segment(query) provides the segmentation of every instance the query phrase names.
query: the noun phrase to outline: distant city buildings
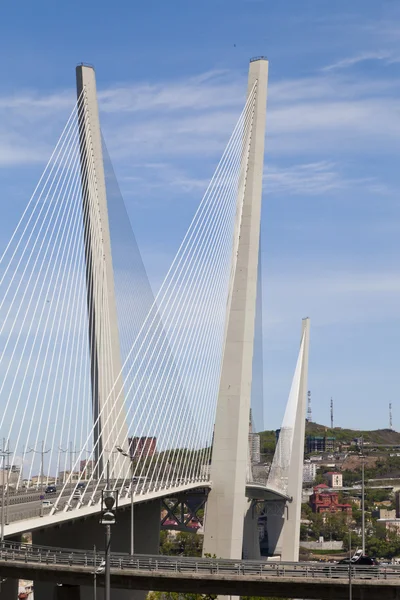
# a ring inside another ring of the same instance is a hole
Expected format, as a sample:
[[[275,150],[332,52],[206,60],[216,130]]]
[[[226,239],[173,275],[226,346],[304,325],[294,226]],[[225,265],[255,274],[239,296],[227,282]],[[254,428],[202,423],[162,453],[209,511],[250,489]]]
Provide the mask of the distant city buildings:
[[[128,442],[130,451],[131,458],[136,460],[141,459],[145,459],[154,455],[156,451],[156,437],[134,437],[132,438],[128,438]]]
[[[260,457],[260,435],[257,433],[249,433],[249,442],[250,454],[251,462],[255,464],[261,463],[260,462],[261,458]]]

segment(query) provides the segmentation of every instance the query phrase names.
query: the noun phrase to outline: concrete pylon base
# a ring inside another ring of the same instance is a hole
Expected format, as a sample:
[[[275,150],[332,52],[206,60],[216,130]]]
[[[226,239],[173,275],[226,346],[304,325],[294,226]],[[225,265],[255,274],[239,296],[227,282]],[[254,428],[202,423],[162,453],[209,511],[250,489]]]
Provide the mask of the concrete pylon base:
[[[272,501],[270,502],[266,501],[265,506],[265,511],[267,516],[266,525],[268,544],[268,556],[281,556],[283,549],[283,534],[285,523],[285,508],[286,502],[284,501]]]
[[[244,520],[243,541],[243,558],[247,560],[260,560],[261,556],[260,551],[260,543],[258,525],[258,520],[257,503],[249,500]]]
[[[0,583],[0,600],[16,600],[18,596],[18,592],[19,580],[17,579],[6,578],[6,580]],[[10,541],[21,542],[21,535],[17,535],[9,537],[5,540]],[[0,577],[1,579],[1,572]]]
[[[33,532],[32,544],[66,548],[93,550],[95,545],[98,553],[104,553],[105,529],[99,522],[98,516],[79,521],[57,528],[48,528]],[[160,501],[156,500],[151,502],[135,505],[134,534],[135,552],[141,554],[158,554],[159,548],[160,516]],[[56,586],[52,583],[38,581],[34,583],[35,600],[62,600],[66,599],[83,600],[93,600],[94,596],[93,586]],[[112,526],[111,551],[130,552],[130,510],[118,511],[116,524]],[[139,590],[135,591],[116,589],[111,589],[111,600],[143,600],[148,592]],[[97,586],[97,600],[104,600],[104,588]]]

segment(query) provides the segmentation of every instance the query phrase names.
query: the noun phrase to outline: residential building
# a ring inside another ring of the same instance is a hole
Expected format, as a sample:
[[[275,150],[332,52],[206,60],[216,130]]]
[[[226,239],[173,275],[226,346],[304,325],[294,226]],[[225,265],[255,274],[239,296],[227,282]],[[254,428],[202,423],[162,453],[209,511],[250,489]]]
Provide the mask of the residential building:
[[[384,519],[379,518],[378,520],[377,518],[377,523],[381,523],[385,526],[387,531],[394,531],[398,533],[396,534],[400,534],[400,519],[396,518]]]
[[[396,511],[395,509],[391,510],[389,510],[385,508],[380,508],[379,511],[379,520],[395,520],[396,518]]]
[[[154,455],[156,451],[156,437],[135,437],[131,438],[128,438],[128,442],[130,451],[131,458],[138,459],[145,459]]]
[[[343,477],[341,473],[331,471],[324,474],[324,478],[326,478],[328,486],[332,488],[339,488],[343,487]]]
[[[89,479],[92,475],[93,474],[94,462],[93,460],[81,460],[80,463],[80,469],[81,477],[85,479]]]
[[[303,465],[303,482],[306,483],[311,483],[315,481],[317,470],[317,465],[314,463],[309,461],[305,461]]]
[[[257,433],[249,433],[249,445],[251,462],[256,464],[260,463],[260,435]]]
[[[318,436],[308,435],[306,439],[306,443],[307,453],[318,452],[330,452],[334,451],[335,447],[335,437],[322,436]]]
[[[339,502],[339,493],[335,491],[329,491],[327,484],[320,484],[314,487],[314,492],[310,498],[310,504],[314,513],[329,513],[344,512],[350,515],[352,514],[352,509],[351,504],[347,503],[343,504]]]

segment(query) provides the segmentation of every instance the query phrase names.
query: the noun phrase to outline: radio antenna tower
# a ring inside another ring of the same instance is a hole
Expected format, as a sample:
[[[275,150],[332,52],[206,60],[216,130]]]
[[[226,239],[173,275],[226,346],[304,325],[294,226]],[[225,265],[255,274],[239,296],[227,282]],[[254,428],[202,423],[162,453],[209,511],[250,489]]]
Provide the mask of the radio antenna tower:
[[[308,402],[307,413],[307,422],[312,422],[312,418],[311,401],[311,391],[308,391],[307,398]]]
[[[330,413],[331,425],[331,429],[335,428],[334,427],[333,407],[333,398],[331,398],[330,403]]]
[[[389,427],[392,431],[393,428],[392,415],[392,403],[389,403]]]

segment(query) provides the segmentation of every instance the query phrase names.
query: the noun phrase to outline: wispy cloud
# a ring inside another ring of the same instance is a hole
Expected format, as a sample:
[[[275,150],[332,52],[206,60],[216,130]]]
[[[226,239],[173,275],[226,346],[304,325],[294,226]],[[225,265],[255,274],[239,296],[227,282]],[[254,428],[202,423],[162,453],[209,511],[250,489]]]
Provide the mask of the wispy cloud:
[[[354,56],[348,57],[326,66],[321,71],[332,71],[336,70],[349,68],[363,62],[370,61],[383,61],[388,64],[400,62],[400,57],[394,56],[391,52],[383,51],[378,52],[366,52],[358,54]]]
[[[370,177],[362,178],[354,178],[346,176],[334,162],[322,161],[318,162],[292,165],[288,167],[271,166],[267,164],[264,179],[264,186],[267,193],[291,195],[320,195],[330,193],[339,190],[350,189],[356,187],[365,191],[376,190],[377,183],[374,178]]]

